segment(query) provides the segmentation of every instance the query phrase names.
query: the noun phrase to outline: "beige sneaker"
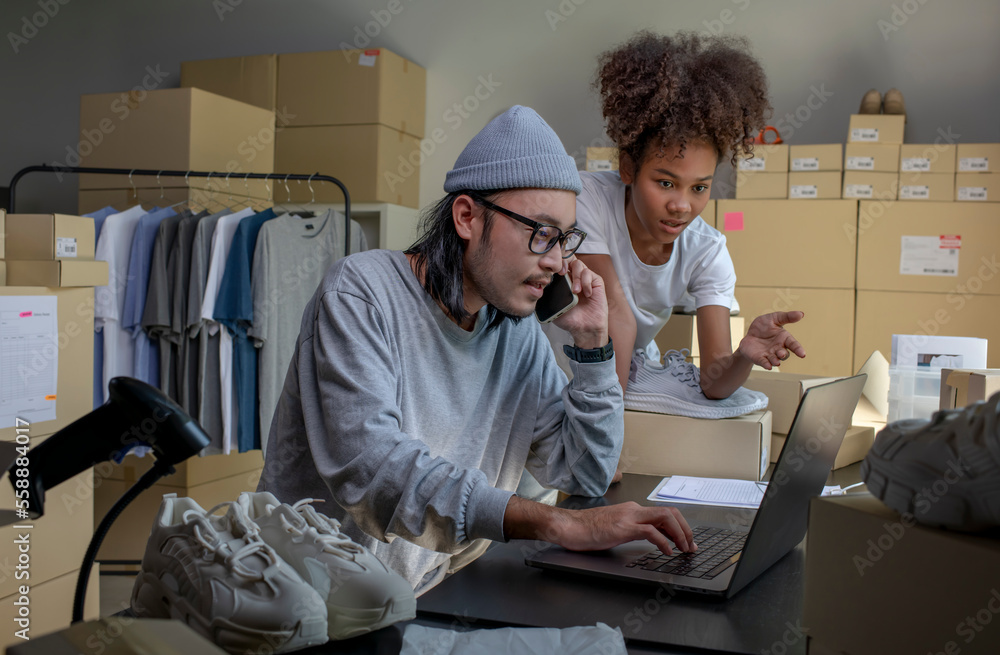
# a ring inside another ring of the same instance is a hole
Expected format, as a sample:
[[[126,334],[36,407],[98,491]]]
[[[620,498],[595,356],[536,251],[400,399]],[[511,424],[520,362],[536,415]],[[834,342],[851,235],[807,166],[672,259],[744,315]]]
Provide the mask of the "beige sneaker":
[[[859,114],[877,114],[881,113],[883,103],[881,94],[874,88],[864,94],[859,109]]]
[[[237,501],[259,528],[262,538],[310,584],[318,591],[328,608],[328,633],[331,640],[349,638],[415,617],[416,601],[412,588],[400,575],[389,569],[371,553],[341,532],[339,522],[318,512],[312,505],[313,499],[303,499],[292,505],[282,503],[270,492],[243,492]]]
[[[132,593],[132,609],[139,617],[177,619],[230,653],[265,652],[283,653],[327,642],[327,607],[316,592],[258,536],[256,527],[236,503],[223,503],[207,512],[190,498],[167,494],[161,503]],[[215,510],[227,507],[226,515],[215,515]]]
[[[885,114],[906,115],[905,105],[902,93],[898,89],[892,88],[885,93],[883,104],[883,111]]]

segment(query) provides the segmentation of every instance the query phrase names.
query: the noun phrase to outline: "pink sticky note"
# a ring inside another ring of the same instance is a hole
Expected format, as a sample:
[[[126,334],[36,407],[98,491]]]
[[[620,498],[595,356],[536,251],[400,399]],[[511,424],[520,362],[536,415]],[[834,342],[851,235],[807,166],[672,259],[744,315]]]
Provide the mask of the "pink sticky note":
[[[726,212],[724,215],[724,231],[742,231],[744,228],[744,216],[743,212]]]

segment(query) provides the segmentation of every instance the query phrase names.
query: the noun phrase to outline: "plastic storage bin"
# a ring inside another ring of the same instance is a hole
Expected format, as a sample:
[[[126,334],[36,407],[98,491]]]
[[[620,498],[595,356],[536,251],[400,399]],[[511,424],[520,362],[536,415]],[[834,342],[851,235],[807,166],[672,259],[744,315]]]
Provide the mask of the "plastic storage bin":
[[[889,369],[889,386],[888,399],[889,403],[887,421],[891,422],[896,420],[910,418],[929,418],[940,406],[941,368],[892,366]]]

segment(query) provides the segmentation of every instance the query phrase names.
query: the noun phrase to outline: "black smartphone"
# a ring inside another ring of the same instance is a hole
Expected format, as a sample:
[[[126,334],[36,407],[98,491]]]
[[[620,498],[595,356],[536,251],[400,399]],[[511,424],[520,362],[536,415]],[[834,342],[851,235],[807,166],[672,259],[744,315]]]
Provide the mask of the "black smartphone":
[[[556,273],[549,285],[544,289],[541,298],[536,302],[535,314],[538,321],[542,323],[548,323],[563,315],[575,306],[578,301],[577,295],[573,294],[570,279]]]

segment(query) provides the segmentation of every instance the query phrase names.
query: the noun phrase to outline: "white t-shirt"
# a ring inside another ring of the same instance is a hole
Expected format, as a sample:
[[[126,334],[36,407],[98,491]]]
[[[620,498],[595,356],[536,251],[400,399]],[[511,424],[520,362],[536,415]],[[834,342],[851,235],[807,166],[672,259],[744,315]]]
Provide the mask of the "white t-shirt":
[[[579,228],[588,234],[577,254],[602,254],[609,255],[637,324],[636,347],[646,349],[651,358],[658,359],[659,353],[653,340],[677,306],[692,309],[710,305],[719,305],[731,310],[738,308],[734,296],[736,277],[734,267],[726,246],[726,237],[698,217],[676,238],[670,258],[665,264],[653,266],[643,263],[633,250],[625,218],[625,186],[617,171],[580,173],[584,189],[577,199],[576,215]],[[563,360],[562,345],[572,343],[569,333],[550,325],[545,330],[553,345],[559,362]]]

